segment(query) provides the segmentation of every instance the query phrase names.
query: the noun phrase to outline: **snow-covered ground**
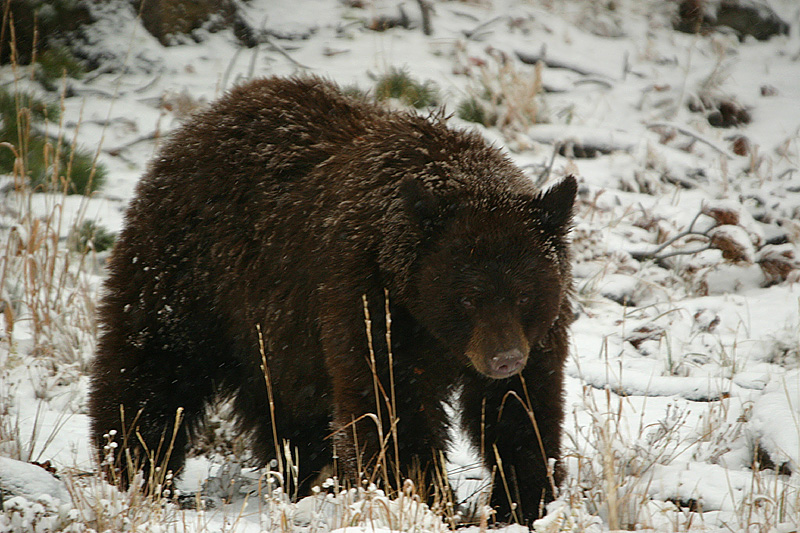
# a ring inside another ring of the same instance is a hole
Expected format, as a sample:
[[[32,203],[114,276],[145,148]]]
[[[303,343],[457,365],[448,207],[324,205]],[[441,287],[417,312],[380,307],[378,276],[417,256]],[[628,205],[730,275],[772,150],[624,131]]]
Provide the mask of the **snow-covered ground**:
[[[393,66],[438,86],[441,102],[452,112],[469,96],[482,95],[481,79],[513,79],[513,85],[537,83],[545,89],[535,97],[538,125],[512,120],[505,128],[479,126],[453,117],[453,127],[478,128],[536,178],[551,183],[572,172],[581,182],[573,237],[578,308],[567,380],[566,460],[570,471],[559,501],[536,527],[542,531],[632,529],[667,531],[798,531],[800,516],[800,7],[795,0],[770,0],[771,7],[792,26],[790,34],[765,41],[739,40],[730,31],[691,36],[671,29],[677,3],[658,0],[502,0],[434,2],[432,37],[417,29],[367,30],[363,21],[398,13],[397,1],[250,0],[243,9],[252,26],[290,37],[247,50],[239,47],[231,32],[197,32],[195,40],[164,48],[139,25],[132,11],[109,6],[91,36],[111,67],[69,82],[72,95],[64,100],[64,133],[86,147],[101,147],[99,159],[110,170],[106,186],[90,200],[36,194],[26,208],[41,216],[63,211],[63,237],[74,215],[94,220],[114,232],[120,230],[123,210],[159,140],[195,107],[216,98],[238,81],[263,75],[310,72],[368,90]],[[64,327],[53,334],[63,355],[35,352],[35,323],[26,307],[12,322],[6,312],[0,323],[0,436],[16,435],[17,447],[0,440],[0,452],[26,460],[51,461],[75,497],[84,472],[93,471],[85,411],[86,371],[94,347],[92,328],[69,322],[76,305],[90,310],[103,271],[88,271],[82,287],[59,296],[81,295],[58,309]],[[308,526],[312,510],[284,507],[300,517],[281,526],[259,503],[239,501],[204,512],[161,510],[140,530],[243,531]],[[40,531],[44,519],[79,532],[83,518],[51,501],[65,494],[60,486],[33,511],[36,496],[27,492],[0,511],[0,531]],[[707,117],[722,101],[746,109],[752,121],[729,128],[713,128]],[[11,219],[7,194],[0,234],[5,254],[10,227],[32,240],[30,229]],[[210,463],[196,458],[182,481],[184,490],[196,490]],[[459,479],[474,459],[461,449],[450,457]],[[124,505],[109,494],[79,509]],[[0,456],[0,481],[18,471]],[[413,21],[419,18],[416,3],[407,1],[403,8]],[[3,299],[23,298],[18,289],[3,286]],[[435,530],[431,522],[419,521],[416,530]],[[519,60],[534,57],[543,61],[538,67]],[[11,68],[3,67],[0,77],[12,80]]]

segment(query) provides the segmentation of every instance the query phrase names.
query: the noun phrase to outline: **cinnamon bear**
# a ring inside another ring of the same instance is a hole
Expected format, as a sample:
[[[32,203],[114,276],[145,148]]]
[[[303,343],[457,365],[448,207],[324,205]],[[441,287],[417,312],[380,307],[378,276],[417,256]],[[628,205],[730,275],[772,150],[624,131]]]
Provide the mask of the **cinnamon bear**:
[[[170,137],[138,185],[110,260],[99,315],[102,330],[92,376],[89,402],[93,439],[102,457],[110,440],[117,440],[117,481],[126,487],[131,464],[148,469],[158,464],[178,473],[210,403],[220,398],[229,399],[240,432],[249,435],[253,455],[264,464],[275,458],[275,443],[288,442],[299,458],[301,491],[335,459],[341,476],[355,483],[379,464],[432,484],[435,464],[447,448],[449,420],[444,405],[451,401],[477,451],[495,475],[491,501],[501,519],[534,520],[561,482],[560,443],[563,414],[563,368],[568,349],[568,326],[572,319],[569,235],[577,181],[571,177],[542,192],[500,151],[477,134],[448,128],[442,115],[390,110],[360,97],[347,96],[328,80],[306,76],[261,79],[239,86],[189,120]]]

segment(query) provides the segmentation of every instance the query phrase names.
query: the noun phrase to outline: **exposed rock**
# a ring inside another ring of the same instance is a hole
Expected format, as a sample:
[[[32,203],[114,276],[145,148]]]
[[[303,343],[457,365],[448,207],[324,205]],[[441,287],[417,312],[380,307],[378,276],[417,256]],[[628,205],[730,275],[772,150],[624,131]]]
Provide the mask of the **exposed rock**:
[[[717,9],[716,20],[717,25],[727,26],[735,30],[741,39],[748,34],[759,40],[766,40],[776,35],[789,33],[789,25],[779,17],[767,4],[754,0],[723,0]]]
[[[741,40],[749,34],[759,40],[766,40],[776,35],[788,34],[790,25],[783,20],[766,4],[759,0],[682,0],[678,6],[678,13],[673,25],[676,30],[688,33],[708,33],[721,26],[734,30]]]
[[[705,114],[710,125],[719,128],[726,128],[737,127],[751,122],[752,117],[748,109],[733,98],[729,97],[719,97],[706,95],[702,95],[698,97],[689,99],[687,106],[690,111]]]
[[[237,6],[233,0],[133,0],[134,7],[141,12],[142,25],[165,46],[175,43],[175,37],[181,35],[190,35],[193,31],[203,27],[212,32],[231,27],[235,35],[245,46],[252,47],[256,42],[252,28],[242,20],[238,12]]]

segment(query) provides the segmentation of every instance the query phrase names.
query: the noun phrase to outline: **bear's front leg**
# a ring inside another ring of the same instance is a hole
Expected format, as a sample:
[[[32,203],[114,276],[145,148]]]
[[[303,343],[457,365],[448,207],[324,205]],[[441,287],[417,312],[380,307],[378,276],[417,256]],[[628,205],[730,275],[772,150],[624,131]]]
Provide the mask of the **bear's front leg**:
[[[341,380],[334,378],[333,383],[334,395],[332,428],[335,432],[333,436],[335,457],[340,475],[348,482],[355,486],[365,479],[373,479],[372,474],[381,460],[383,426],[379,429],[379,421],[372,385],[368,380],[351,377]]]
[[[497,520],[504,522],[513,521],[528,524],[544,514],[544,505],[552,500],[563,477],[563,469],[560,463],[560,443],[563,418],[563,374],[560,365],[537,364],[537,356],[542,354],[532,353],[527,366],[519,375],[503,380],[492,380],[476,373],[467,376],[461,400],[464,426],[474,447],[482,452],[484,462],[493,475],[493,486],[490,504],[495,511]]]
[[[364,286],[350,286],[347,280],[337,279],[321,289],[322,304],[320,313],[321,339],[326,368],[333,392],[333,401],[331,406],[332,424],[335,457],[340,474],[351,484],[360,484],[363,479],[380,479],[371,475],[383,457],[382,453],[389,415],[377,381],[381,368],[385,368],[385,350],[375,349],[366,332],[373,327],[367,324],[364,300],[359,295],[370,293],[365,298],[369,306],[370,322],[380,326],[380,308],[377,303],[383,303],[383,295]],[[370,331],[372,340],[382,339],[380,331]]]
[[[351,483],[366,479],[390,484],[385,489],[399,489],[406,478],[413,479],[422,495],[433,495],[436,465],[447,445],[447,419],[443,405],[449,389],[438,385],[440,373],[429,369],[423,363],[433,358],[420,353],[405,312],[393,311],[391,331],[393,354],[391,366],[387,346],[385,302],[383,293],[376,293],[368,297],[371,343],[367,339],[363,300],[360,308],[340,302],[326,316],[339,318],[338,326],[331,322],[323,324],[323,344],[334,396],[332,408],[335,449],[340,470]]]
[[[434,393],[429,401],[421,399],[415,387],[409,387],[401,370],[396,378],[396,390],[394,402],[390,397],[390,381],[382,378],[378,390],[379,402],[375,402],[373,384],[359,383],[351,379],[334,382],[335,409],[334,426],[337,430],[334,440],[340,468],[350,481],[373,480],[388,491],[399,490],[407,478],[415,483],[418,494],[432,502],[439,498],[449,498],[446,488],[438,477],[446,471],[444,464],[440,464],[448,441],[447,418],[442,404]]]

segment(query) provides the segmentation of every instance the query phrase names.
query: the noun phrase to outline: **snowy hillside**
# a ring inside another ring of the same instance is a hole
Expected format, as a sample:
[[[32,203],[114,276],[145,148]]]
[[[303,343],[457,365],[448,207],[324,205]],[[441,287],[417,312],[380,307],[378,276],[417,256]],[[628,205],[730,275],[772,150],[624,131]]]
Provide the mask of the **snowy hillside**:
[[[92,220],[114,234],[120,230],[125,206],[161,139],[190,113],[243,79],[308,71],[374,93],[377,81],[396,68],[437,90],[437,102],[453,114],[452,127],[480,130],[544,187],[575,173],[580,185],[573,239],[578,309],[567,372],[566,481],[548,516],[535,524],[540,532],[613,530],[797,532],[800,527],[800,7],[795,0],[768,0],[777,15],[791,26],[788,34],[761,41],[722,27],[697,35],[673,30],[678,2],[659,0],[517,0],[433,1],[432,36],[423,35],[417,2],[401,5],[409,24],[374,32],[375,21],[400,17],[397,1],[250,0],[241,7],[245,20],[268,37],[256,48],[241,48],[230,29],[214,33],[202,29],[166,48],[140,25],[132,9],[97,4],[102,17],[83,46],[102,59],[101,67],[67,83],[61,124],[49,124],[48,134],[98,152],[108,174],[102,189],[91,197],[15,192],[13,176],[0,177],[0,284],[0,488],[30,475],[12,460],[51,462],[60,481],[24,485],[0,510],[0,532],[58,530],[216,531],[327,530],[348,526],[399,529],[399,519],[378,517],[389,507],[419,516],[401,528],[432,532],[447,527],[406,500],[325,503],[324,495],[295,506],[279,498],[236,495],[231,503],[200,511],[137,501],[134,495],[120,495],[96,479],[85,408],[87,375],[96,336],[93,314],[105,255],[68,253],[67,237],[76,220]],[[186,492],[196,491],[211,469],[218,484],[226,480],[219,454],[194,458],[179,485]],[[462,496],[483,484],[471,454],[460,448],[451,455],[453,482]],[[58,101],[20,67],[3,66],[0,81]],[[251,487],[258,475],[247,472],[239,483]]]

